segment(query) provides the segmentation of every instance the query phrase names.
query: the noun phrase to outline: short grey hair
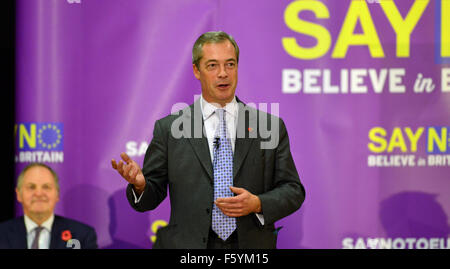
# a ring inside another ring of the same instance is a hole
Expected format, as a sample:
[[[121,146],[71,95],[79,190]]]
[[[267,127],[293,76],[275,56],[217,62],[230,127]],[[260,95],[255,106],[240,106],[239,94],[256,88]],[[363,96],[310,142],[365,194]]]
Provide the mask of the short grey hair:
[[[235,50],[237,63],[239,62],[239,48],[236,42],[232,36],[222,31],[215,31],[217,32],[211,31],[213,32],[207,32],[203,34],[198,38],[194,44],[192,51],[192,63],[195,64],[198,69],[199,69],[199,63],[203,55],[203,45],[209,43],[221,43],[226,41],[230,41],[233,46]]]
[[[18,177],[17,181],[16,188],[20,191],[23,184],[24,176],[26,172],[27,171],[34,167],[41,167],[45,168],[50,171],[53,176],[54,182],[56,186],[58,192],[58,194],[60,190],[59,181],[58,175],[56,173],[52,168],[47,165],[43,163],[30,163],[22,170]]]

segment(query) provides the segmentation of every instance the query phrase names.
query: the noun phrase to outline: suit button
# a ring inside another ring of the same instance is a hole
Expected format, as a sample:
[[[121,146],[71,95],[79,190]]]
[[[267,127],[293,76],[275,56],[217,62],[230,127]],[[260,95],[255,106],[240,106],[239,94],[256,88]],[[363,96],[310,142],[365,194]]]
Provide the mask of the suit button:
[[[206,210],[207,215],[208,214],[210,213],[210,209],[208,207]]]

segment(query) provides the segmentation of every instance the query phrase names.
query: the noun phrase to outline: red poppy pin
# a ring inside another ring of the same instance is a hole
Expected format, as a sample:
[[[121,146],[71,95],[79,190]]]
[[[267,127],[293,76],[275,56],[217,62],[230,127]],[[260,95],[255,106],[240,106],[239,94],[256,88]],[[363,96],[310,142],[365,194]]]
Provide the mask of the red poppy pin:
[[[63,241],[67,241],[72,239],[72,236],[70,231],[68,230],[66,230],[62,232],[61,237]]]
[[[248,129],[249,132],[252,132],[253,129],[250,127]]]

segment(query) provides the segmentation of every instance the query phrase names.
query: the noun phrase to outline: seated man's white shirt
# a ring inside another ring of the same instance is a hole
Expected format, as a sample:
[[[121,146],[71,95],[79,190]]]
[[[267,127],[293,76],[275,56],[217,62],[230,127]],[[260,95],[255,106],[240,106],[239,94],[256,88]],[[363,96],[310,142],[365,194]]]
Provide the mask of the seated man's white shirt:
[[[50,245],[51,235],[51,231],[54,219],[54,215],[52,214],[50,218],[43,223],[42,223],[41,227],[45,228],[40,232],[38,247],[39,245],[39,249],[49,249]],[[34,229],[38,227],[38,225],[26,215],[24,215],[24,219],[27,235],[27,245],[28,249],[30,249],[36,235],[36,230]]]

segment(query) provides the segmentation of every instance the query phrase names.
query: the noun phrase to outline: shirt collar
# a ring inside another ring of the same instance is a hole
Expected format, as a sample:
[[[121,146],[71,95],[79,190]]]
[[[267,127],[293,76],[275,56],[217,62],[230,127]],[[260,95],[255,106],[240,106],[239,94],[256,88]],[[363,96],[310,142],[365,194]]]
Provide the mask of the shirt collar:
[[[24,220],[27,232],[28,233],[29,233],[35,229],[38,225],[26,215],[24,215]],[[47,230],[51,232],[51,230],[54,220],[54,214],[52,214],[49,219],[48,219],[43,223],[42,223],[41,227],[43,227]]]
[[[206,120],[213,114],[218,107],[215,106],[205,100],[201,94],[200,101],[200,106],[202,111],[203,119]],[[237,100],[236,102],[236,97],[234,96],[231,102],[226,104],[226,105],[223,109],[235,118],[236,116],[237,118],[238,107]]]

